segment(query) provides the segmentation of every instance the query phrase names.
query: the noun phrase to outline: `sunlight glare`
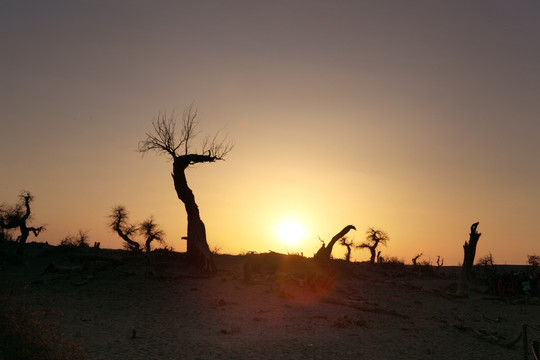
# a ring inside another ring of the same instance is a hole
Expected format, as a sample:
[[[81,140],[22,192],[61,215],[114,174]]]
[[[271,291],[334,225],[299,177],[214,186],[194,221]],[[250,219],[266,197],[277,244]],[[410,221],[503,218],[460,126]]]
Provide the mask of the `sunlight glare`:
[[[293,245],[297,245],[305,236],[306,232],[304,226],[300,222],[293,220],[282,221],[277,230],[277,234],[283,243],[290,246]]]

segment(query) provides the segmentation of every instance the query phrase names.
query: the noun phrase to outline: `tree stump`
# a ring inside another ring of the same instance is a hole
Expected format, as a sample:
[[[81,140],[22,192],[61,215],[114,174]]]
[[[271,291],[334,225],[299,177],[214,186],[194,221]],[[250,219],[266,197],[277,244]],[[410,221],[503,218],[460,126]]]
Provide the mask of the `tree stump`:
[[[477,223],[472,224],[469,236],[469,242],[466,241],[463,246],[464,250],[464,258],[461,271],[460,278],[458,284],[456,295],[459,297],[468,297],[469,293],[469,281],[471,277],[472,269],[476,252],[476,246],[481,234],[477,232],[477,227],[480,222],[475,222]]]

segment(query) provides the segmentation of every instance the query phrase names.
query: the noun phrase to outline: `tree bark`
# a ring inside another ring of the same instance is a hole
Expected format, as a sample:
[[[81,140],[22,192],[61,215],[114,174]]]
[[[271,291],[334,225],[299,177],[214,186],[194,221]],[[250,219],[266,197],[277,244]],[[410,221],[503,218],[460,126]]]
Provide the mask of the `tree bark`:
[[[173,177],[175,189],[178,197],[184,204],[187,215],[187,257],[189,261],[206,271],[212,274],[216,272],[216,267],[207,242],[205,226],[200,217],[199,209],[192,191],[188,186],[185,171],[190,164],[201,162],[211,162],[215,160],[214,157],[202,155],[185,155],[174,158],[172,178]]]
[[[349,225],[345,227],[338,233],[333,237],[327,246],[323,244],[319,250],[317,252],[314,257],[316,260],[324,262],[325,261],[329,261],[333,247],[337,241],[344,237],[349,231],[353,229],[356,230],[356,229],[353,225]]]
[[[477,227],[480,222],[475,222],[477,223],[472,224],[469,236],[469,242],[466,241],[463,246],[464,250],[464,258],[457,290],[456,295],[460,297],[468,297],[469,293],[469,281],[471,277],[472,269],[476,252],[476,246],[481,234],[477,232]]]

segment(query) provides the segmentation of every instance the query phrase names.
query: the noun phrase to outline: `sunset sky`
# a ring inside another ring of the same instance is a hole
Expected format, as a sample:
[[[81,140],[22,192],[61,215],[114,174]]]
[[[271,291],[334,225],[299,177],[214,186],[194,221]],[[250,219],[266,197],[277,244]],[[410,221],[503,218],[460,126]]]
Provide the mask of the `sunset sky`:
[[[540,3],[536,1],[138,1],[50,1],[0,0],[0,203],[14,204],[21,189],[35,194],[33,225],[47,224],[48,230],[36,240],[57,244],[64,236],[87,230],[90,242],[100,241],[102,247],[121,248],[123,242],[106,228],[107,217],[114,205],[125,205],[134,223],[152,215],[165,231],[167,244],[180,251],[185,251],[186,213],[173,188],[171,159],[157,154],[140,155],[136,150],[158,113],[175,111],[180,115],[192,102],[199,112],[201,139],[220,130],[236,143],[227,160],[188,169],[188,181],[195,194],[207,231],[209,245],[223,253],[254,251],[302,252],[310,257],[320,245],[319,238],[327,241],[348,223],[358,228],[349,235],[357,242],[363,241],[367,227],[383,228],[391,238],[382,255],[401,257],[407,262],[420,251],[426,260],[442,256],[448,265],[460,263],[471,223],[480,221],[477,257],[492,253],[496,264],[525,264],[527,254],[540,253]],[[278,234],[284,220],[301,225],[305,235],[296,243],[285,243]],[[355,250],[354,260],[368,260],[370,251]],[[333,255],[341,257],[345,249],[337,246]]]

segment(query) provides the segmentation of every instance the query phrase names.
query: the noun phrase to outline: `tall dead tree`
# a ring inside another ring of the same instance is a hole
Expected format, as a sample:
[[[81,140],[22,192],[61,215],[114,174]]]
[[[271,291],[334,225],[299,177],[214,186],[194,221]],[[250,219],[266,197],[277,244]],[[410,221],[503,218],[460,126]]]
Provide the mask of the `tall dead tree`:
[[[35,227],[28,226],[27,222],[31,219],[31,210],[30,205],[33,200],[33,195],[28,191],[22,191],[19,196],[21,203],[18,204],[12,207],[0,209],[0,227],[5,230],[19,228],[21,233],[17,239],[18,245],[17,250],[17,254],[22,255],[24,252],[25,245],[29,235],[32,232],[37,237],[41,232],[45,230],[45,226]]]
[[[368,228],[367,233],[366,240],[367,241],[357,246],[357,248],[369,248],[371,256],[370,257],[370,263],[375,263],[376,255],[377,255],[376,250],[379,244],[386,245],[387,241],[389,241],[389,237],[384,231],[372,228]]]
[[[317,261],[321,262],[325,262],[330,260],[332,250],[334,245],[337,241],[341,239],[351,230],[357,230],[353,225],[348,225],[335,235],[328,244],[329,245],[325,246],[324,241],[321,247],[317,252],[314,257]]]
[[[472,269],[476,252],[477,243],[482,233],[477,232],[477,227],[480,222],[476,222],[471,225],[469,237],[469,242],[465,241],[463,246],[464,252],[464,258],[461,271],[460,278],[457,289],[456,295],[460,297],[467,297],[469,293],[469,281],[471,277]]]
[[[209,273],[215,273],[216,269],[207,241],[205,226],[201,219],[199,209],[192,191],[188,185],[185,172],[190,166],[202,163],[209,163],[224,159],[232,149],[234,145],[225,138],[220,138],[218,133],[212,138],[204,138],[199,152],[191,150],[192,140],[196,137],[197,113],[191,105],[184,111],[182,124],[182,128],[179,134],[176,133],[176,115],[159,114],[152,124],[154,130],[146,134],[146,139],[139,143],[139,152],[144,153],[151,151],[156,151],[170,156],[173,161],[173,170],[172,175],[177,196],[184,204],[187,215],[187,259]]]

